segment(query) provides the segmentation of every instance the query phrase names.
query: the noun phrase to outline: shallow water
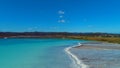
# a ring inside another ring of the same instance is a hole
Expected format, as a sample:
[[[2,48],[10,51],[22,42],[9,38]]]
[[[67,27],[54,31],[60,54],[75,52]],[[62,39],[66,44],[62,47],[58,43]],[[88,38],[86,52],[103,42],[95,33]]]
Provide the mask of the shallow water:
[[[80,60],[78,61],[82,61],[82,63],[90,67],[88,68],[120,68],[120,45],[118,44],[111,44],[98,42],[94,42],[90,43],[92,41],[79,40],[61,39],[0,39],[0,68],[86,68],[83,66],[74,66],[77,64],[73,63],[75,56]],[[65,49],[76,45],[79,43],[83,43],[84,45],[91,46],[98,46],[103,48],[103,49],[91,48],[89,49],[85,48],[74,48],[74,47],[70,49],[70,52],[72,55],[76,55],[70,58],[71,55],[70,54],[68,55],[66,51],[65,53]],[[110,48],[108,49],[104,49],[104,47],[105,45],[105,48]],[[114,48],[111,48],[112,47]]]
[[[73,64],[72,63],[72,62],[68,56],[65,52],[64,49],[67,47],[72,46],[77,43],[80,42],[84,42],[86,41],[78,40],[61,39],[0,39],[0,68],[74,68]]]

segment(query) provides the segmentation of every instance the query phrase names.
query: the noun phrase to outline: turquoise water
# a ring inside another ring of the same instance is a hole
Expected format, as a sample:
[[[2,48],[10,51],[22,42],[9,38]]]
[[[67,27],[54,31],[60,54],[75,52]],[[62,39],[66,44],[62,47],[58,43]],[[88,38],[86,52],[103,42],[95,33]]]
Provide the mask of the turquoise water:
[[[64,49],[67,47],[72,46],[77,43],[80,42],[85,42],[81,40],[76,40],[60,39],[0,39],[0,68],[73,68],[71,62],[72,62],[68,56],[65,52]]]

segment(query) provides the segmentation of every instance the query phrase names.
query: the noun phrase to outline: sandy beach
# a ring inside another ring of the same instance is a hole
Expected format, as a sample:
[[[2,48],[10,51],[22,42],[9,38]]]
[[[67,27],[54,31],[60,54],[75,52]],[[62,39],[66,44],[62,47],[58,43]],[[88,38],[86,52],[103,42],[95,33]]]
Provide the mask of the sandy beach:
[[[79,60],[81,60],[84,64],[89,66],[89,68],[119,68],[120,66],[120,57],[119,59],[120,55],[120,44],[107,43],[99,42],[89,42],[87,43],[82,43],[82,45],[80,46],[73,47],[71,50],[71,52],[79,58]]]
[[[77,46],[74,48],[85,49],[97,49],[106,50],[104,49],[108,50],[106,49],[112,49],[113,51],[113,49],[117,50],[115,49],[120,50],[120,44],[108,43],[96,42],[90,42],[88,43],[82,43],[82,46]]]

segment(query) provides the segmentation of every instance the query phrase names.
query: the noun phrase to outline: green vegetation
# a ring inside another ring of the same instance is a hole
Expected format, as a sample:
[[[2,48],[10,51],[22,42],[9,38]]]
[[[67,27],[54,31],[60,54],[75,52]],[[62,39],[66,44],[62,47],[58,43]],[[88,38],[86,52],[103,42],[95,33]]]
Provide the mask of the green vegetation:
[[[61,32],[0,32],[0,38],[7,38],[5,37],[10,38],[63,38],[76,39],[91,40],[99,41],[106,42],[115,43],[119,43],[120,45],[120,34],[105,33],[75,33]]]
[[[120,37],[95,37],[83,36],[68,36],[68,38],[77,39],[90,40],[99,41],[112,43],[119,43],[120,45]]]

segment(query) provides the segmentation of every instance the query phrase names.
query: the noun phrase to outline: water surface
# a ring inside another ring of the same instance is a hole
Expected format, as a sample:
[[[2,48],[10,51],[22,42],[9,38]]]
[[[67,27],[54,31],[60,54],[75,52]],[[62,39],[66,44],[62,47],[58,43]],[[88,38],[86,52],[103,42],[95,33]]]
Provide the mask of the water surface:
[[[77,43],[80,42],[85,42],[81,40],[59,39],[0,39],[0,68],[73,68],[72,62],[68,56],[65,52],[64,49],[67,47],[72,46]]]

